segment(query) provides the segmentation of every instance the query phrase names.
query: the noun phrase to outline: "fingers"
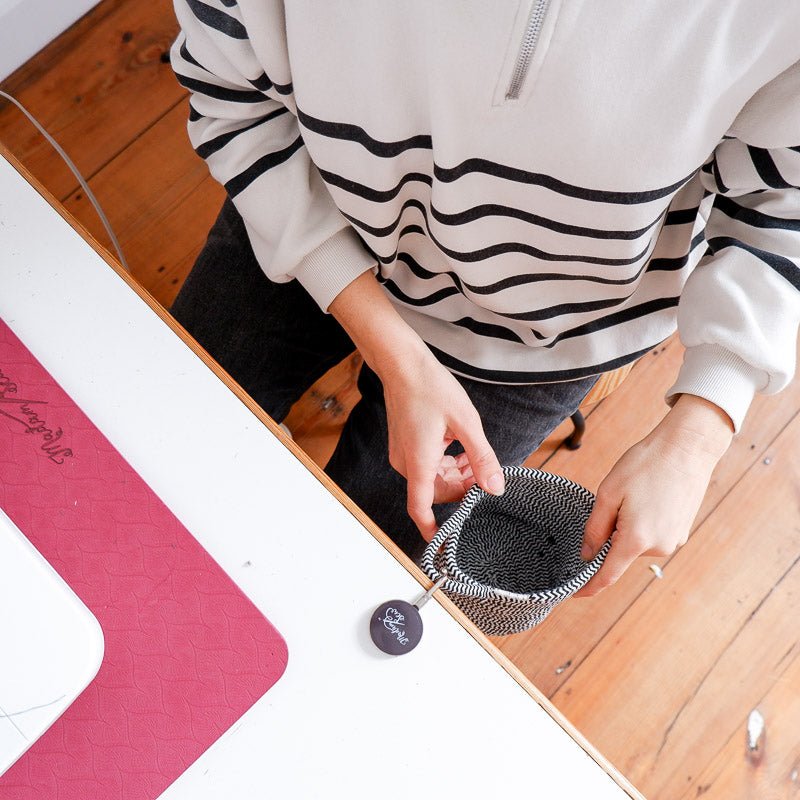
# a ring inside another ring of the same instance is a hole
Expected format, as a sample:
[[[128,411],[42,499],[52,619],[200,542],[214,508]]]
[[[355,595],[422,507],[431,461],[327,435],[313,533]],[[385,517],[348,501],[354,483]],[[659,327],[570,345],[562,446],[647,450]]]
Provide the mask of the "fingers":
[[[430,541],[436,533],[437,526],[432,507],[434,500],[434,492],[435,474],[411,473],[408,479],[408,491],[407,510],[409,515],[417,526],[422,536],[426,541]]]
[[[594,503],[593,509],[585,526],[584,539],[581,551],[581,557],[585,560],[591,560],[596,555],[615,529],[620,505],[619,499],[603,490],[601,485]]]
[[[434,503],[453,502],[462,499],[467,489],[477,482],[486,491],[493,494],[502,494],[505,489],[505,482],[500,464],[483,431],[478,413],[471,405],[466,414],[457,414],[458,424],[451,424],[445,433],[410,441],[406,439],[395,441],[390,427],[389,456],[390,465],[407,479],[407,511],[424,538],[430,542],[438,528],[432,508]],[[443,450],[457,438],[461,443],[465,451],[455,456],[444,455]],[[444,423],[454,423],[452,418]]]
[[[434,486],[434,504],[456,502],[462,499],[468,487],[464,485],[459,477],[453,476],[447,479],[437,475]]]
[[[461,453],[456,458],[457,464],[462,477],[462,479],[465,490],[469,488],[476,483],[476,479],[466,453]]]
[[[465,452],[455,456],[443,455],[433,447],[427,457],[418,454],[413,462],[408,460],[402,450],[394,450],[390,456],[390,465],[407,479],[408,513],[426,540],[430,540],[439,528],[432,511],[432,504],[461,501],[466,491],[476,482]],[[430,466],[437,463],[438,458],[438,466]]]
[[[647,521],[638,516],[626,517],[622,499],[615,493],[600,486],[591,515],[587,521],[581,555],[586,561],[594,558],[607,540],[611,537],[611,548],[599,570],[585,586],[573,596],[578,597],[592,597],[617,582],[638,556],[647,553],[647,539],[641,535],[641,531],[647,529]]]
[[[457,437],[463,446],[476,482],[486,491],[495,495],[502,495],[505,489],[505,482],[501,467],[493,449],[486,438],[478,413],[474,409],[468,421],[460,425],[455,431]]]
[[[600,569],[582,589],[573,596],[578,597],[586,597],[593,596],[616,582],[641,553],[641,548],[636,540],[619,536],[619,531],[615,531],[612,540],[612,546]]]
[[[437,472],[434,489],[434,503],[450,503],[462,500],[466,492],[475,482],[472,471],[464,452],[455,457],[448,455],[443,456]]]
[[[420,459],[409,465],[407,478],[408,484],[408,512],[425,539],[429,541],[438,529],[438,524],[432,511],[432,504],[456,502],[462,500],[467,490],[476,482],[466,453],[461,453],[456,456],[445,455],[440,457],[439,466],[431,470],[428,461]]]
[[[587,561],[595,557],[607,540],[613,535],[611,548],[600,569],[586,585],[573,596],[578,597],[586,597],[594,595],[616,582],[619,578],[641,552],[641,548],[636,546],[623,534],[617,529],[621,500],[617,495],[601,485],[598,491],[593,508],[585,527],[584,540],[580,556]]]
[[[407,476],[407,512],[417,526],[421,534],[426,541],[430,541],[438,528],[432,508],[435,498],[435,488],[437,476],[441,482],[441,476],[437,475],[437,470],[442,458],[441,452],[434,448],[430,448],[426,450],[418,449],[414,454],[414,458],[406,458]]]
[[[471,475],[471,466],[466,452],[461,452],[454,457],[454,461],[457,466],[463,471],[469,470]]]

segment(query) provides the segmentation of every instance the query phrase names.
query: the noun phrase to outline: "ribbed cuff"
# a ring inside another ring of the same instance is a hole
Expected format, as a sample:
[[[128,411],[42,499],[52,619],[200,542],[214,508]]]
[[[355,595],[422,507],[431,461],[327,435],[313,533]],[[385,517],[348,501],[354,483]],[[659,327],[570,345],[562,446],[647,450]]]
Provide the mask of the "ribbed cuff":
[[[689,394],[701,397],[715,404],[729,415],[734,425],[735,432],[739,432],[755,393],[766,386],[768,379],[765,372],[752,366],[734,353],[719,345],[705,344],[687,348],[677,380],[665,395],[666,402],[672,407],[680,394]]]
[[[292,273],[325,313],[333,300],[345,287],[363,273],[376,265],[375,258],[368,252],[355,231],[348,227],[339,231],[306,256]]]

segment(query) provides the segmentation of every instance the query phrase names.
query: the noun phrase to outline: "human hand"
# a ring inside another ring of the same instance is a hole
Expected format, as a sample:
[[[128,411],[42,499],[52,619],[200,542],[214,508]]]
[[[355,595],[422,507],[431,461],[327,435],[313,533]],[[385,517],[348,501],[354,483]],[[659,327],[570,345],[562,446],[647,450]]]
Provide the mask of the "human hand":
[[[432,509],[432,504],[460,500],[469,487],[477,482],[487,492],[500,495],[504,490],[504,477],[495,453],[485,436],[479,415],[460,383],[437,361],[426,347],[411,350],[402,361],[380,371],[379,376],[383,384],[389,434],[389,459],[391,466],[407,479],[407,510],[425,540],[430,541],[438,528]],[[460,440],[465,452],[455,457],[443,454],[453,440]]]
[[[345,329],[383,385],[389,432],[389,462],[408,482],[407,511],[426,540],[432,539],[437,529],[432,504],[460,500],[468,488],[477,482],[487,492],[500,495],[504,489],[504,476],[495,454],[485,436],[479,415],[460,383],[436,359],[417,333],[401,318],[372,273],[367,271],[345,287],[330,304],[330,312]],[[466,452],[455,457],[443,455],[446,448],[457,438]]]
[[[574,597],[592,596],[615,583],[638,556],[667,556],[686,543],[692,524],[702,502],[714,468],[730,443],[734,428],[727,415],[712,403],[693,395],[681,395],[671,410],[652,432],[623,455],[600,485],[593,510],[586,525],[582,557],[586,560],[593,558],[608,538],[612,536],[612,546],[600,570]]]

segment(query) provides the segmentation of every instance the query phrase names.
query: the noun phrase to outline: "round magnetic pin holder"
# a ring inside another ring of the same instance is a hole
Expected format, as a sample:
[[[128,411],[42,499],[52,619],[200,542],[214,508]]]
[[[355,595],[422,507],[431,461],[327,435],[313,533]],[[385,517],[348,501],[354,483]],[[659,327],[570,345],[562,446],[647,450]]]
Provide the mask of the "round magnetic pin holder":
[[[391,655],[401,655],[409,652],[415,648],[421,639],[423,631],[423,625],[420,613],[416,606],[403,600],[396,599],[382,603],[374,612],[370,621],[370,633],[372,640],[381,651]]]

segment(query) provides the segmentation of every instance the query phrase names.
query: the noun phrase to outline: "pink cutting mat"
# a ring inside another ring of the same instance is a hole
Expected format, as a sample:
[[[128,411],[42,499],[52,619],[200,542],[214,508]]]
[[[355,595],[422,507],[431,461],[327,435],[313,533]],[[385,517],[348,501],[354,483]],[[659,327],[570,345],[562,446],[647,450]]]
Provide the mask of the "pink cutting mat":
[[[5,800],[57,798],[61,800],[147,799],[156,797],[280,678],[288,661],[285,640],[244,595],[0,319],[0,506],[99,619],[105,638],[105,656],[97,677],[45,734],[0,779],[0,796]]]

